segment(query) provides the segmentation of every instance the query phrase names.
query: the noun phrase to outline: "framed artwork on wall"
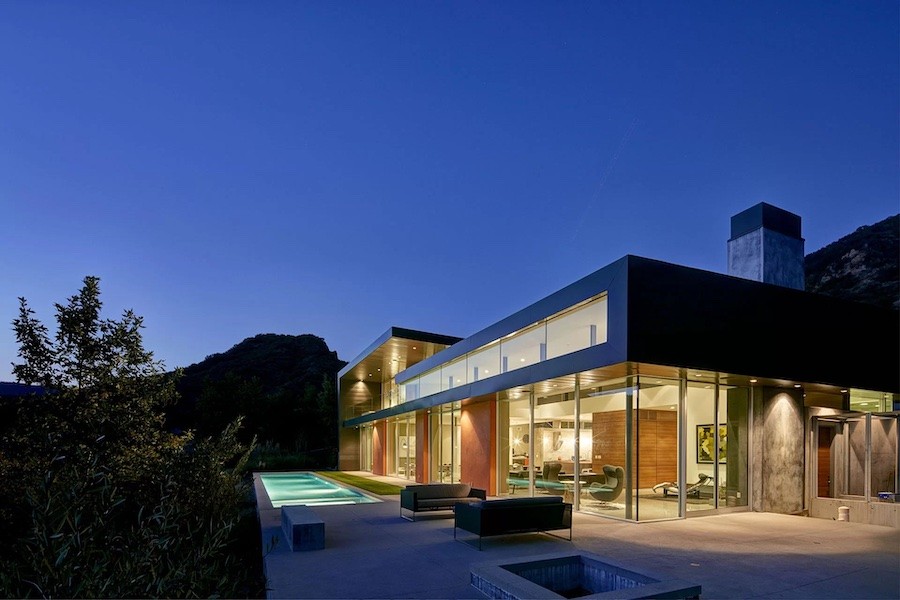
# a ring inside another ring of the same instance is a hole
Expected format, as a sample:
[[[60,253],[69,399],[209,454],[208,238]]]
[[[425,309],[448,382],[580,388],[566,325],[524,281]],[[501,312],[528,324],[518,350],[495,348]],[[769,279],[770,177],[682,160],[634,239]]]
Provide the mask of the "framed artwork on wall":
[[[702,424],[697,426],[696,438],[697,440],[697,463],[714,463],[713,457],[715,452],[715,426],[712,424]],[[727,429],[725,425],[719,425],[719,436],[720,444],[718,458],[718,463],[724,463],[726,458],[726,433]]]

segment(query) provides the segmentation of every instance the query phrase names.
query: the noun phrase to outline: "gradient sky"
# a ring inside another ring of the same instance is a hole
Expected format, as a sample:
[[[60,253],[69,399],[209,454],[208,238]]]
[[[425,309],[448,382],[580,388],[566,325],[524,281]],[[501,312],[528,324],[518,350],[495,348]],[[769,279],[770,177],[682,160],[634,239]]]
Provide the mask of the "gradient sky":
[[[314,333],[349,361],[392,324],[464,337],[628,253],[723,272],[730,216],[763,200],[802,215],[807,252],[900,211],[898,112],[900,108],[898,2],[244,2],[0,2],[0,320],[8,324],[16,316],[18,295],[26,297],[42,319],[52,323],[54,305],[76,292],[86,274],[100,276],[107,317],[132,307],[145,318],[145,342],[168,367],[187,366],[257,333]],[[10,380],[17,347],[10,326],[0,328],[0,380]]]

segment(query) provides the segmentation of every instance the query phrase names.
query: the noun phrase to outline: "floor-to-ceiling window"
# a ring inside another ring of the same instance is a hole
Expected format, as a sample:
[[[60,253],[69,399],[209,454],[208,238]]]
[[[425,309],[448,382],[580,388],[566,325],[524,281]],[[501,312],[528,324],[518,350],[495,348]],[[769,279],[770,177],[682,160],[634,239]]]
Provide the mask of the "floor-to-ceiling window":
[[[361,470],[372,472],[373,467],[373,441],[372,434],[373,428],[371,424],[365,424],[360,429],[360,466]]]
[[[582,384],[580,390],[580,419],[584,432],[581,442],[580,454],[584,457],[580,465],[581,494],[579,503],[581,511],[635,520],[633,485],[634,479],[633,450],[634,426],[634,391],[629,385],[628,378],[589,385]]]
[[[498,482],[498,495],[529,495],[529,471],[533,470],[534,464],[531,437],[532,433],[531,426],[530,393],[517,393],[515,399],[504,393],[503,398],[498,400],[498,424],[499,438],[502,442],[498,459],[498,473],[502,473]]]
[[[815,429],[816,469],[815,473],[816,497],[878,500],[880,496],[886,496],[892,501],[898,490],[898,467],[900,460],[898,449],[898,432],[900,415],[896,413],[872,414],[861,414],[857,413],[815,419],[814,424]]]
[[[431,460],[430,471],[432,481],[449,483],[460,481],[460,453],[459,403],[452,404],[433,408],[430,415],[430,454]]]
[[[634,418],[634,426],[636,433],[636,519],[648,520],[679,517],[679,498],[677,482],[681,481],[678,470],[679,444],[678,429],[680,381],[641,375],[638,379],[637,408]]]
[[[688,512],[704,511],[718,508],[747,506],[749,500],[748,477],[749,451],[749,389],[745,387],[726,386],[710,381],[689,381],[687,385],[686,408],[687,465],[686,482],[686,508]]]
[[[399,478],[410,479],[415,479],[415,414],[408,414],[396,418],[388,422],[388,454],[387,458],[388,474]]]

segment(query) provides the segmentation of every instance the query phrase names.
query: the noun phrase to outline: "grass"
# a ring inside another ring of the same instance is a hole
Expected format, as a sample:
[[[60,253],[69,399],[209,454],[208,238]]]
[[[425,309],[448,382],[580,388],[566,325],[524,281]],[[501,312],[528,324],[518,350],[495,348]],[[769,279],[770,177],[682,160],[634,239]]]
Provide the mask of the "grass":
[[[324,477],[333,479],[376,494],[383,495],[396,495],[400,494],[401,487],[360,476],[358,476],[339,471],[317,471],[316,473]]]

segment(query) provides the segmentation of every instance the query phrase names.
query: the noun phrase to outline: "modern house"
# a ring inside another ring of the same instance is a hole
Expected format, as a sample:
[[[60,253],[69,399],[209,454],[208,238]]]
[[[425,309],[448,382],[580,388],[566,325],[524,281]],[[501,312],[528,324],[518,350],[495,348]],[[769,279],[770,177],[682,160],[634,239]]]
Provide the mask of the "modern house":
[[[761,203],[733,217],[726,275],[628,255],[464,339],[392,327],[338,373],[340,423],[340,468],[396,476],[414,482],[470,482],[496,496],[550,494],[565,495],[578,511],[634,521],[677,518],[745,509],[836,518],[839,506],[850,506],[850,520],[898,527],[898,420],[900,416],[900,319],[897,312],[802,292],[804,251],[798,215]]]

